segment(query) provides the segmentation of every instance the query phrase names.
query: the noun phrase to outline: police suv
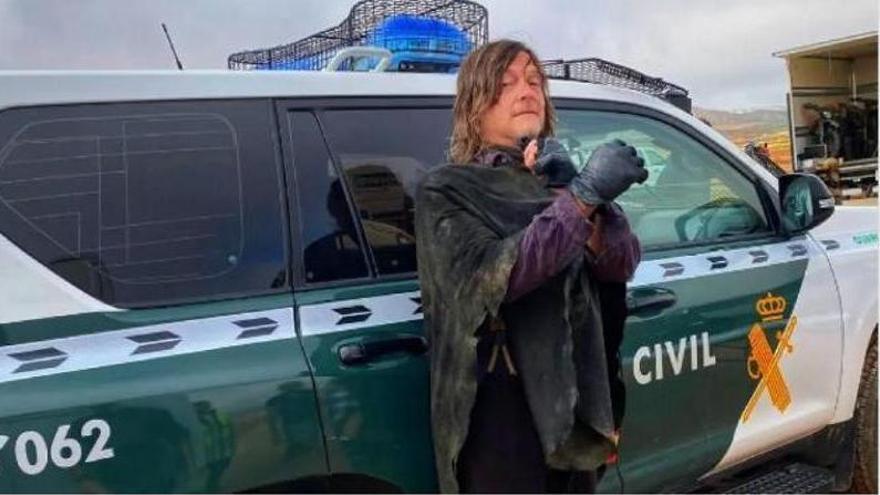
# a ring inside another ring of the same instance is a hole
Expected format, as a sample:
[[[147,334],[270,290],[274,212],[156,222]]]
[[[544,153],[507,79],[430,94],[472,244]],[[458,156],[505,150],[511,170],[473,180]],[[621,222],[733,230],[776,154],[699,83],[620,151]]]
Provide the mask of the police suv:
[[[423,173],[443,162],[450,132],[455,76],[419,74],[171,72],[55,73],[12,72],[0,75],[0,492],[436,491],[429,409],[427,351],[414,252],[413,191]],[[619,137],[651,158],[651,180],[628,191],[620,200],[645,251],[628,293],[630,313],[621,350],[626,406],[619,459],[599,484],[603,492],[689,491],[877,490],[877,391],[878,255],[877,208],[835,207],[825,187],[812,175],[790,175],[777,180],[709,126],[662,100],[630,90],[559,80],[550,84],[559,119],[557,136],[580,167],[597,144]]]

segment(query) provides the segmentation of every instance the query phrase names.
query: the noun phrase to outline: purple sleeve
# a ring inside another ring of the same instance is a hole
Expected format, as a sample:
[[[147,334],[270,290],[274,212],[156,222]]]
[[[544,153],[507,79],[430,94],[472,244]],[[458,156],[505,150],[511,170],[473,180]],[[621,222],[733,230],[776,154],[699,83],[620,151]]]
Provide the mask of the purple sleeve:
[[[512,301],[533,290],[560,271],[584,251],[586,243],[593,231],[593,225],[585,218],[575,200],[570,193],[564,192],[550,206],[534,217],[526,229],[519,246],[519,255],[510,275],[506,300]]]
[[[630,227],[625,215],[620,207],[612,203],[603,214],[602,235],[602,243],[603,249],[594,260],[593,267],[594,276],[600,280],[608,282],[625,282],[632,278],[641,259],[641,248],[637,237],[631,232]]]

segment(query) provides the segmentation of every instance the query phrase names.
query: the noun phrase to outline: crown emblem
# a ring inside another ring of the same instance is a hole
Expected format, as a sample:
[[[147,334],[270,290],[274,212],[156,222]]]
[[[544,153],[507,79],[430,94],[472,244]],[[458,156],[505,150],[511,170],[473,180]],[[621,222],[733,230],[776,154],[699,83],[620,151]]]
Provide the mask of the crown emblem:
[[[763,321],[772,321],[782,319],[785,310],[787,305],[786,301],[783,297],[775,296],[768,292],[766,296],[758,300],[755,307],[757,312],[761,317]]]

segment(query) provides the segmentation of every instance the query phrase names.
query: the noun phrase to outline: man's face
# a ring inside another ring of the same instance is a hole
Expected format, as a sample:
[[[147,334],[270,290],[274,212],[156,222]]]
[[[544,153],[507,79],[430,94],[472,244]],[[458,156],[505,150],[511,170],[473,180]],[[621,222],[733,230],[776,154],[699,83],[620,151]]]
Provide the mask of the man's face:
[[[545,103],[542,78],[537,68],[526,52],[520,52],[507,68],[502,78],[500,95],[496,103],[484,111],[480,120],[480,134],[484,143],[497,145],[516,146],[518,140],[524,136],[537,137],[543,128],[545,117]]]

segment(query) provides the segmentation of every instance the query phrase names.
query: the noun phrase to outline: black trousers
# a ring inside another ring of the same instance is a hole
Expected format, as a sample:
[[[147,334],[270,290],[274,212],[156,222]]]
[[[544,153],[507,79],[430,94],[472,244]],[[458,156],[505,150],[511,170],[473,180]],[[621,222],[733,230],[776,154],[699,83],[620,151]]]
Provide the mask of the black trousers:
[[[516,376],[509,375],[504,365],[500,363],[494,371],[483,376],[478,387],[476,402],[472,411],[468,435],[460,453],[456,473],[461,493],[595,493],[597,478],[595,471],[578,472],[554,470],[546,466],[541,445],[520,379]]]

